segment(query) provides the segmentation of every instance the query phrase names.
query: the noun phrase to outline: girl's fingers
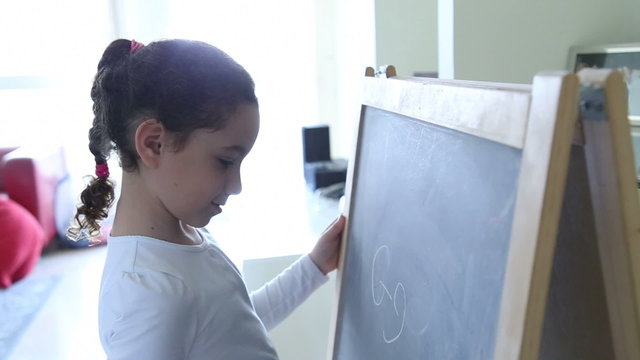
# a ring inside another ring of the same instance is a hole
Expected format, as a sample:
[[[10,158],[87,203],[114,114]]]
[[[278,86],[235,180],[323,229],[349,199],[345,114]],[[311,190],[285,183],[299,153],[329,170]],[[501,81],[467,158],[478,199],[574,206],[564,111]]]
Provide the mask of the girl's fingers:
[[[327,234],[331,233],[332,235],[336,235],[343,229],[344,225],[345,217],[341,215],[335,219],[327,228],[325,231],[326,235]]]

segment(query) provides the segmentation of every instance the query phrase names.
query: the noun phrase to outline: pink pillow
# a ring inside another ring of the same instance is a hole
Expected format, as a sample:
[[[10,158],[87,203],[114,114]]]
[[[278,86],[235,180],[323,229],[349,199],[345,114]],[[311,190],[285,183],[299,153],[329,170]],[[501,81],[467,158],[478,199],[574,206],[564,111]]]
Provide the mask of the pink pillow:
[[[41,254],[44,245],[45,235],[43,228],[33,215],[20,205],[12,200],[7,198],[0,198],[0,288],[7,288],[27,275],[33,270]]]

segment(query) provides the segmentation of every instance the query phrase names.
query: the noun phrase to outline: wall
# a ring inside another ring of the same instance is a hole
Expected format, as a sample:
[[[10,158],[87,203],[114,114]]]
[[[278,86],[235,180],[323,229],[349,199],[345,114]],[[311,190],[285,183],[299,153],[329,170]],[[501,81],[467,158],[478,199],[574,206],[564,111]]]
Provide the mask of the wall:
[[[168,26],[170,21],[169,11],[170,5],[168,0],[138,0],[133,2],[124,0],[110,0],[113,16],[113,22],[117,38],[133,39],[146,44],[166,35]]]
[[[438,70],[437,21],[437,0],[399,0],[395,1],[383,0],[375,0],[376,55],[376,65],[395,64],[399,76],[412,76],[416,72],[434,72]]]
[[[318,112],[317,123],[330,125],[332,158],[347,158],[351,156],[356,125],[359,115],[359,99],[361,79],[367,66],[375,66],[375,23],[374,0],[352,0],[348,1],[332,0],[316,0],[316,72],[318,87]]]
[[[569,48],[574,45],[631,42],[640,42],[640,2],[631,0],[567,0],[563,1],[547,0],[528,1],[522,0],[500,0],[468,1],[440,0],[439,6],[452,9],[445,19],[439,19],[451,27],[453,35],[453,69],[442,74],[446,78],[508,82],[529,83],[537,71],[565,69]],[[445,31],[441,31],[441,48],[445,50],[445,42],[451,42]]]
[[[367,66],[376,67],[388,64],[396,66],[399,76],[412,76],[414,72],[437,71],[438,66],[437,47],[437,0],[362,0],[340,1],[336,0],[324,1],[317,0],[315,4],[316,8],[316,35],[318,99],[318,123],[330,125],[332,156],[336,158],[347,158],[351,156],[357,121],[359,117],[359,99],[361,79]]]

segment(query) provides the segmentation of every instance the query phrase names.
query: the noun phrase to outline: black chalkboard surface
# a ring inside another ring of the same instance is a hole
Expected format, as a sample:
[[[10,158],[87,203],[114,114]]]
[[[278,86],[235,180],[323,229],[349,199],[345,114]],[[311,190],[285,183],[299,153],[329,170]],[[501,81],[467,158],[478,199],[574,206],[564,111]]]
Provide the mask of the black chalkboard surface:
[[[359,255],[348,257],[345,262],[343,314],[346,318],[339,332],[337,345],[338,359],[392,359],[406,353],[417,359],[458,359],[491,358],[496,337],[503,277],[508,248],[521,154],[518,149],[367,106],[360,132],[367,141],[361,146],[360,167],[354,197],[360,200],[354,209],[347,252]]]
[[[347,182],[347,223],[338,278],[339,296],[331,347],[333,359],[525,359],[527,354],[537,354],[551,263],[562,199],[570,146],[576,117],[577,79],[574,74],[541,74],[531,87],[421,79],[367,78],[355,152]]]

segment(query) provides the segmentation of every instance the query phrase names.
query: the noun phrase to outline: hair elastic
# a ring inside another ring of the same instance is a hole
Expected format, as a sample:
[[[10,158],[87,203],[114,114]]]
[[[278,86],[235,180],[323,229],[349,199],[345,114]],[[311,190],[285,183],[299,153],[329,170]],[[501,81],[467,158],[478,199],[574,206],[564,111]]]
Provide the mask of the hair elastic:
[[[106,163],[96,164],[96,168],[95,172],[97,177],[102,178],[108,178],[109,176],[109,171],[108,164],[105,162]]]
[[[136,41],[132,39],[130,42],[130,53],[133,54],[139,50],[144,47],[144,44]]]

